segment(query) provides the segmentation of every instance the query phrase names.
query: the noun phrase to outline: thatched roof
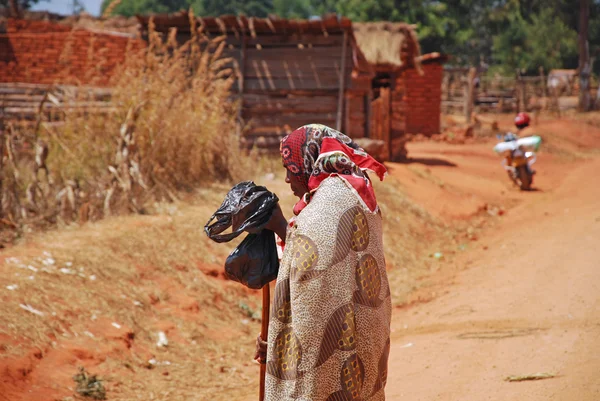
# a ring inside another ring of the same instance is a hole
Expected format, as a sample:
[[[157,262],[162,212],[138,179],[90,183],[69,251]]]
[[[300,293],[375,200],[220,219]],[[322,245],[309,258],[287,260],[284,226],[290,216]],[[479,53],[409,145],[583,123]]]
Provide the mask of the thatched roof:
[[[368,23],[353,23],[354,34],[358,46],[368,61],[373,65],[399,68],[405,66],[413,66],[416,58],[420,56],[420,49],[417,36],[413,25],[403,23],[381,22],[372,22]]]
[[[73,16],[67,16],[59,22],[75,29],[84,29],[100,33],[118,33],[133,37],[138,37],[140,33],[139,30],[139,23],[135,17],[112,16],[107,18],[97,18],[83,12],[81,15]]]

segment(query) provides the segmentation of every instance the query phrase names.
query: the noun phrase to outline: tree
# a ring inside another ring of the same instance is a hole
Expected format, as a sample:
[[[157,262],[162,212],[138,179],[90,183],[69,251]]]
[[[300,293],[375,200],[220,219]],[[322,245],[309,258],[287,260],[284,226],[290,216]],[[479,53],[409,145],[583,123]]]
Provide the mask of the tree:
[[[8,9],[11,16],[16,17],[20,16],[23,10],[27,10],[40,1],[38,0],[0,0],[0,10],[4,9]]]
[[[189,9],[190,5],[190,0],[124,0],[119,3],[112,12],[113,15],[121,15],[129,17],[139,14],[158,13],[169,13]],[[103,0],[101,8],[102,14],[106,9],[114,0]]]
[[[219,0],[196,0],[193,4],[194,12],[199,15],[208,16],[233,15],[245,15],[259,17],[267,17],[274,9],[272,0],[231,0],[227,1]]]
[[[452,62],[461,65],[475,65],[483,61],[512,75],[517,68],[536,74],[540,66],[548,70],[555,68],[575,68],[577,64],[577,32],[579,24],[579,13],[572,0],[227,0],[122,0],[113,13],[130,16],[136,14],[173,12],[192,8],[197,16],[214,16],[229,14],[262,17],[274,14],[284,18],[306,18],[332,13],[347,17],[355,21],[401,21],[417,25],[417,31],[423,53],[438,51],[452,55]],[[589,47],[591,56],[600,50],[600,0],[589,0]],[[107,7],[111,0],[104,0],[103,9]],[[600,63],[596,63],[596,71],[600,73]]]
[[[505,72],[512,72],[517,69],[532,73],[537,72],[540,66],[547,70],[574,66],[576,53],[576,31],[564,23],[554,10],[549,8],[542,9],[539,13],[531,14],[527,19],[523,16],[520,7],[506,14],[506,26],[503,31],[494,37],[493,45],[494,61],[504,67]]]
[[[282,18],[298,18],[303,19],[308,18],[315,15],[315,8],[311,2],[311,0],[298,0],[294,1],[284,0],[273,0],[273,14],[274,14]]]
[[[227,1],[217,0],[122,0],[115,8],[112,13],[127,16],[133,16],[138,14],[159,13],[171,13],[192,8],[195,14],[203,16],[218,16],[227,14],[238,15],[244,15],[260,17],[265,17],[274,10],[273,0],[231,0]],[[102,7],[103,12],[113,0],[103,0]]]
[[[579,110],[584,112],[589,111],[591,106],[590,89],[590,76],[591,70],[588,37],[589,15],[590,9],[589,0],[580,0],[580,9],[579,38],[579,77],[580,81],[579,96]]]

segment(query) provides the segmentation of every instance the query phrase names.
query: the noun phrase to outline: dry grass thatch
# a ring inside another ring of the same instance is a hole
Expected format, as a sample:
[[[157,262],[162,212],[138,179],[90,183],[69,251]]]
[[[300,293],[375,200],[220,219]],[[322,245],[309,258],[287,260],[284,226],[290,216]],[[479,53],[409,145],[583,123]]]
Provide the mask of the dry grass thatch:
[[[109,16],[101,18],[96,18],[86,14],[82,15],[70,16],[60,21],[61,24],[69,26],[75,29],[83,29],[95,32],[106,32],[119,33],[133,37],[140,37],[139,26],[137,20],[133,17],[113,16]]]
[[[374,65],[382,65],[396,67],[410,66],[414,63],[414,59],[420,55],[420,50],[416,33],[413,26],[405,23],[379,22],[372,22],[368,23],[353,23],[354,34],[358,46],[366,58],[368,62]],[[403,48],[411,59],[402,59]]]

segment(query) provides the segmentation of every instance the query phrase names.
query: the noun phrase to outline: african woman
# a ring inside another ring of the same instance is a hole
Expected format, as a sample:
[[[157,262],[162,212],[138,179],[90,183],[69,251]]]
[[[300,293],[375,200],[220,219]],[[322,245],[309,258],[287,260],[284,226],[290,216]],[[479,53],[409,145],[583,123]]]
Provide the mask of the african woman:
[[[390,339],[391,302],[382,242],[382,218],[368,173],[382,180],[387,170],[344,134],[325,126],[312,124],[297,129],[282,140],[280,148],[283,164],[287,171],[286,180],[299,200],[294,209],[294,218],[288,224],[279,208],[273,215],[267,227],[286,240],[275,290],[267,344],[259,338],[257,360],[267,364],[266,401],[345,401],[349,400],[376,401],[384,400]],[[266,347],[266,357],[260,346]]]

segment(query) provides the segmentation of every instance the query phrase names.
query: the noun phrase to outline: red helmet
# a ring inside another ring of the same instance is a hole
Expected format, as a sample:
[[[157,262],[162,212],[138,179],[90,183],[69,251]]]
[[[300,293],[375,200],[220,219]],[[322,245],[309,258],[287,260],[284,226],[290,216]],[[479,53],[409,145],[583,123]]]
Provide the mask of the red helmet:
[[[524,127],[529,125],[530,123],[530,118],[528,114],[523,112],[520,113],[519,112],[515,119],[515,125],[518,127]]]

